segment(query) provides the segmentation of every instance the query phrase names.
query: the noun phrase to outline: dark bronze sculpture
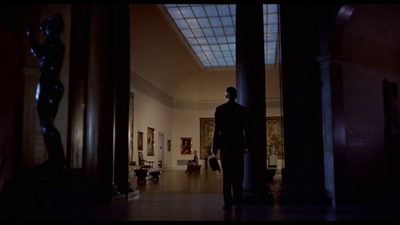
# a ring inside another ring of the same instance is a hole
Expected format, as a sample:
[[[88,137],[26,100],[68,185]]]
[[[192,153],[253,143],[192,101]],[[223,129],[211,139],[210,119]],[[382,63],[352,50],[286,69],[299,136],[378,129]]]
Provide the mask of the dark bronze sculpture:
[[[59,77],[64,57],[65,46],[60,39],[60,35],[63,31],[64,25],[63,19],[61,13],[56,13],[41,24],[40,28],[45,38],[44,42],[40,45],[36,40],[36,31],[34,25],[28,25],[27,34],[29,39],[30,47],[32,53],[35,57],[40,59],[40,63],[39,67],[40,71],[39,81],[37,86],[35,100],[36,98],[36,105],[41,127],[49,158],[46,162],[42,164],[44,167],[59,168],[63,168],[66,164],[62,143],[59,131],[56,128],[53,123],[58,110],[59,103],[63,95],[64,87]]]

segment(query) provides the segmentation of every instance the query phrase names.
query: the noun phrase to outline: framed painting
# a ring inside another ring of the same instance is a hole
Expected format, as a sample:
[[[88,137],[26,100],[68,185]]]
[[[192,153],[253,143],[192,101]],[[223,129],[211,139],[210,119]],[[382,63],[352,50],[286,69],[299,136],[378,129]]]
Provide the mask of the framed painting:
[[[139,151],[142,151],[143,149],[143,132],[139,131],[138,130],[137,141],[138,145],[137,147]]]
[[[155,132],[154,128],[148,127],[147,132],[147,155],[150,156],[154,156],[155,141],[154,140]]]
[[[188,137],[181,137],[181,154],[184,155],[188,155],[186,154],[190,155],[192,152],[192,138]]]
[[[284,149],[283,127],[283,126],[281,117],[267,117],[266,120],[267,149],[267,158],[271,155],[275,155],[279,158],[277,159],[283,159]]]
[[[283,157],[284,151],[283,124],[283,117],[266,117],[266,129],[267,151],[267,156],[274,154],[280,159],[284,158]],[[211,150],[213,142],[213,135],[215,122],[214,118],[200,118],[200,159],[204,159],[211,154]],[[219,160],[219,155],[220,151],[219,150],[217,156]]]
[[[213,137],[214,127],[215,125],[214,118],[200,118],[200,159],[206,159],[210,154],[211,156],[211,150],[213,143]],[[218,158],[219,156],[219,150],[217,156]]]
[[[167,150],[170,151],[171,151],[171,140],[167,140]]]

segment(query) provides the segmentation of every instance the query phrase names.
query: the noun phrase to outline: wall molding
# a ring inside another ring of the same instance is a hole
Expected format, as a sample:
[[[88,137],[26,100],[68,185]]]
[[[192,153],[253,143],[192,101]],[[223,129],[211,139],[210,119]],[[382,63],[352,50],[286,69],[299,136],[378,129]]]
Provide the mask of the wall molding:
[[[225,100],[196,100],[182,99],[174,98],[164,92],[160,89],[149,82],[139,75],[131,71],[130,75],[133,88],[142,92],[152,98],[169,107],[174,109],[195,110],[213,110],[219,105],[225,103]],[[266,99],[266,108],[276,108],[280,109],[281,101],[277,98]]]

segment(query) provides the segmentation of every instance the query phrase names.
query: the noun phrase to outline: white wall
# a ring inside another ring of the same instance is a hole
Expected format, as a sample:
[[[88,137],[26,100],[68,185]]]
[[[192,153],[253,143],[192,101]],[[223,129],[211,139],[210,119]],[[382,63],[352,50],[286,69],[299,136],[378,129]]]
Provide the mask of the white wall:
[[[137,89],[130,89],[134,94],[134,120],[133,155],[133,159],[138,165],[138,148],[137,144],[138,136],[138,131],[143,132],[143,153],[144,159],[150,161],[154,161],[154,166],[157,167],[158,165],[158,144],[158,135],[160,132],[164,134],[164,146],[167,146],[167,140],[171,138],[171,127],[172,109],[164,104],[150,97]],[[154,156],[147,156],[147,128],[149,127],[154,128],[155,132],[155,140],[154,138],[155,143]],[[165,161],[168,161],[169,156],[168,152],[164,153]]]
[[[143,142],[143,151],[144,159],[150,161],[154,161],[154,166],[158,166],[158,151],[155,151],[154,156],[147,156],[147,127],[155,128],[156,138],[159,132],[164,133],[164,139],[165,143],[163,169],[166,170],[185,170],[187,165],[178,165],[177,160],[189,160],[193,158],[193,154],[187,155],[181,154],[181,138],[184,137],[192,138],[192,151],[196,150],[200,151],[200,118],[214,118],[215,107],[225,102],[224,95],[218,96],[219,100],[213,101],[182,100],[178,99],[174,99],[164,93],[153,85],[142,79],[138,75],[131,73],[131,90],[134,94],[134,148],[133,159],[138,164],[137,132],[140,131],[144,133]],[[280,107],[267,107],[267,116],[280,116]],[[171,152],[167,148],[167,140],[171,140]],[[205,165],[205,161],[200,159],[200,164]],[[157,139],[155,139],[155,146],[158,146]],[[205,170],[205,166],[201,168]]]

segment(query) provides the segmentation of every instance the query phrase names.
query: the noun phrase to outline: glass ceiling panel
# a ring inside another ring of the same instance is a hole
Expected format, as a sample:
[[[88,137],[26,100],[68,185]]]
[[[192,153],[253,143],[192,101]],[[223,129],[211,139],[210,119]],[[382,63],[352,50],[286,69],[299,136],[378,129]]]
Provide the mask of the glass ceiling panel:
[[[226,67],[235,66],[236,62],[235,39],[236,23],[236,4],[164,4],[165,8],[180,30],[196,56],[206,68],[215,67]],[[275,65],[275,59],[279,38],[279,25],[278,4],[263,4],[264,40],[264,48],[265,64],[270,65]]]

